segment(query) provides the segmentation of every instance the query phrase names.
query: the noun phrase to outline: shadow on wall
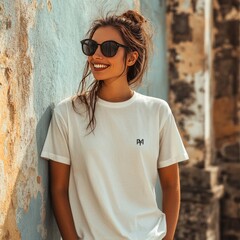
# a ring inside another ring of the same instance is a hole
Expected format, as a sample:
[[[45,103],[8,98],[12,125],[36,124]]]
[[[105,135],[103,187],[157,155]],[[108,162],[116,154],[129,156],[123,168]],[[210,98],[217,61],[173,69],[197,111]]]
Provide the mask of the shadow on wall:
[[[49,126],[52,116],[52,112],[55,106],[54,104],[50,104],[45,111],[38,122],[36,129],[36,134],[37,148],[39,164],[38,163],[39,169],[39,174],[46,177],[46,179],[43,179],[43,183],[42,183],[46,192],[45,193],[45,198],[46,202],[44,202],[44,205],[46,213],[45,221],[44,223],[46,227],[47,231],[46,240],[60,239],[60,234],[54,218],[52,210],[50,194],[49,189],[49,183],[48,162],[40,157],[44,142],[47,134],[48,128],[47,126]]]

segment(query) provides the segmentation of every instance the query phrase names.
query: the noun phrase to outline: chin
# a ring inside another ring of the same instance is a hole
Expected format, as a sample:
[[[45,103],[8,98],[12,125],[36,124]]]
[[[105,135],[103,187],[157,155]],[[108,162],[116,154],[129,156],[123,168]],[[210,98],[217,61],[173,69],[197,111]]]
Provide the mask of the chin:
[[[93,75],[95,80],[98,81],[104,80],[98,76]]]

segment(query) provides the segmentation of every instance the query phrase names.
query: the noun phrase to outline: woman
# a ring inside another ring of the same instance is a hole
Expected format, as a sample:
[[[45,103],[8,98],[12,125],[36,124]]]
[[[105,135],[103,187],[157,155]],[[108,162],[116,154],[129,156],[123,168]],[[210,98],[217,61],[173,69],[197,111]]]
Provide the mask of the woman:
[[[148,62],[150,42],[151,38],[147,31],[148,23],[143,16],[134,11],[128,11],[120,16],[115,15],[94,21],[88,33],[88,38],[81,41],[83,53],[88,56],[84,73],[77,96],[63,100],[55,109],[41,156],[50,160],[50,174],[51,192],[54,212],[63,240],[70,240],[82,239],[91,240],[132,240],[173,239],[178,217],[180,198],[178,163],[188,158],[179,134],[172,114],[166,102],[162,100],[142,95],[132,90],[132,86],[136,86],[140,84]],[[163,213],[157,206],[155,194],[155,185],[159,174],[163,195]],[[94,79],[91,85],[86,83],[87,77],[93,73]]]

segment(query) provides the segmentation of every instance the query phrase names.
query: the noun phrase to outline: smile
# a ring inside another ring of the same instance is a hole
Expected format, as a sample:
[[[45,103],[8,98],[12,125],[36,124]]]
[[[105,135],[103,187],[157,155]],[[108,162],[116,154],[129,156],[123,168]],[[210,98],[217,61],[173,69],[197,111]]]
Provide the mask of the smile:
[[[109,67],[109,65],[101,64],[93,64],[94,69],[97,70],[103,70]]]

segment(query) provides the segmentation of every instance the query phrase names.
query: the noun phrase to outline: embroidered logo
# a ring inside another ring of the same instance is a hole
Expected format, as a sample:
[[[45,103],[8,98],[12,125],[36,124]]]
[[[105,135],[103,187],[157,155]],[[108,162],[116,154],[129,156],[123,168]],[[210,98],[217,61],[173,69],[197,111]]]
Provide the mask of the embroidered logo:
[[[144,139],[137,139],[136,142],[136,144],[142,146],[140,145],[144,145]]]

